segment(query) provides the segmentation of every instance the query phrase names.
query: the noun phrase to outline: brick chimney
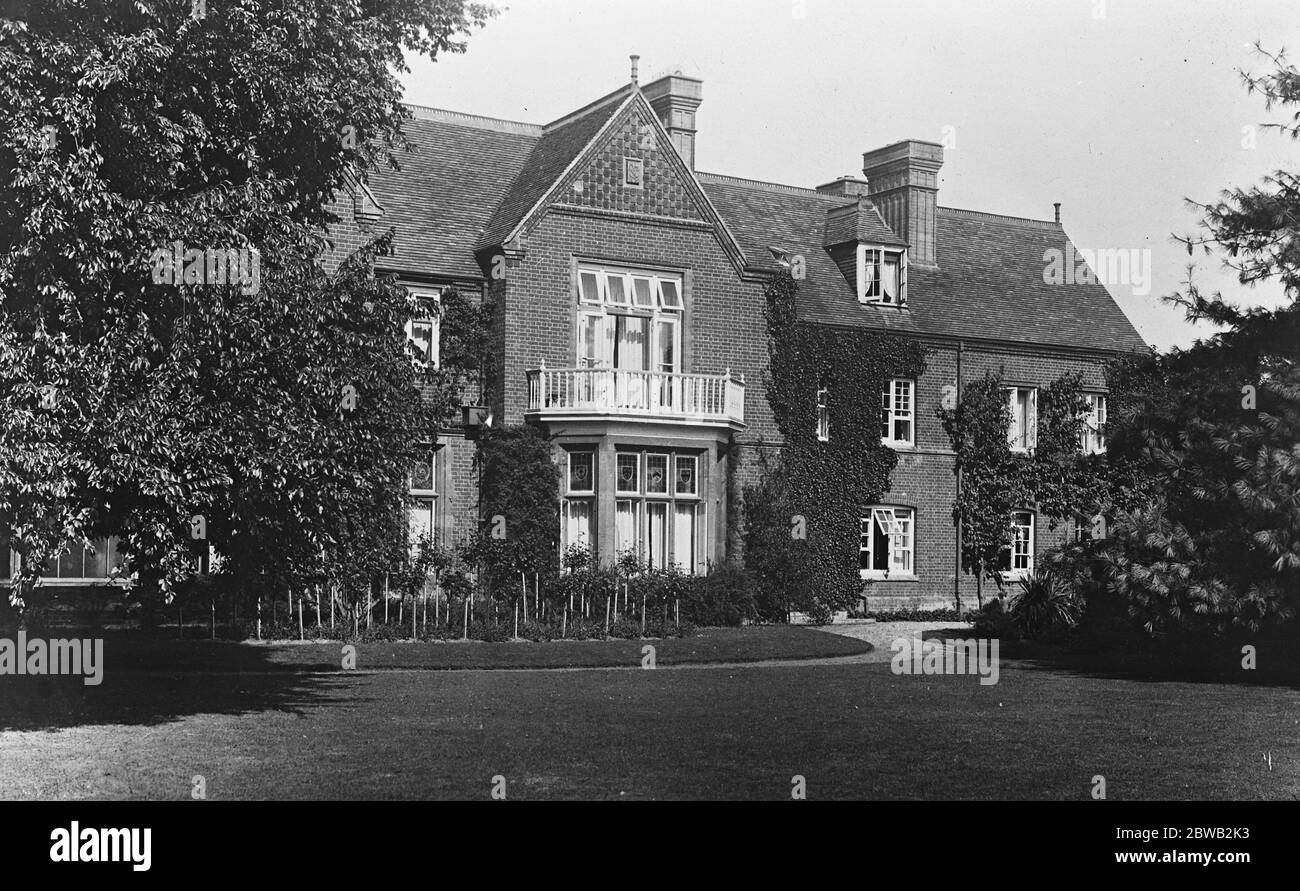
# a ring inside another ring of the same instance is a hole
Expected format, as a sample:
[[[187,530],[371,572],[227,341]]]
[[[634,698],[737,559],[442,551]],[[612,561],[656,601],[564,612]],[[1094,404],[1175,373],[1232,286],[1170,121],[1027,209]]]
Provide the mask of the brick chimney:
[[[869,184],[867,180],[851,176],[842,176],[831,182],[816,187],[817,192],[828,195],[847,197],[867,197],[869,193]]]
[[[673,143],[689,168],[695,170],[696,111],[702,103],[702,80],[686,77],[678,72],[660,78],[642,88],[643,93],[669,133]]]
[[[937,265],[937,245],[936,241],[938,174],[943,162],[943,150],[940,144],[916,140],[905,140],[864,154],[863,159],[863,173],[869,183],[869,196],[891,228],[909,244],[909,263],[932,266]]]

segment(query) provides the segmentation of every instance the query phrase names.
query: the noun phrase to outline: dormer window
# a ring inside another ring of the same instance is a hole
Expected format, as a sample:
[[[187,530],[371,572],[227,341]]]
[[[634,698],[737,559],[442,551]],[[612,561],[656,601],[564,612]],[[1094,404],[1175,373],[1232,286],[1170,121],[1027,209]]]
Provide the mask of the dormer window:
[[[858,245],[858,298],[861,303],[904,307],[907,302],[907,259],[905,250]]]

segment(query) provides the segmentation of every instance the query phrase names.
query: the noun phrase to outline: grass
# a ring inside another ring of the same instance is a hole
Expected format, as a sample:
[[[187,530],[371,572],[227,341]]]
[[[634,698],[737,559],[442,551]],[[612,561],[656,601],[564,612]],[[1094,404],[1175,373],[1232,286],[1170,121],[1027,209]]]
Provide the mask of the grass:
[[[427,642],[402,641],[356,644],[357,670],[416,669],[477,669],[611,667],[639,667],[645,645],[654,646],[656,663],[662,665],[811,658],[869,653],[872,646],[852,639],[792,626],[760,626],[745,628],[709,628],[690,638],[488,643],[477,641]],[[341,671],[341,642],[268,644],[128,638],[105,639],[105,663],[109,671]]]
[[[895,677],[887,665],[842,663],[620,671],[300,673],[269,670],[237,676],[199,673],[110,672],[99,689],[27,678],[22,688],[0,678],[0,726],[15,727],[14,712],[41,719],[0,733],[0,796],[24,798],[187,798],[194,775],[204,775],[211,799],[486,799],[495,775],[504,775],[511,799],[789,799],[792,775],[804,775],[810,799],[1088,799],[1093,776],[1105,775],[1110,799],[1293,799],[1300,796],[1300,693],[1291,688],[1123,679],[1045,670],[1026,663],[1004,664],[997,686],[981,686],[976,677]]]

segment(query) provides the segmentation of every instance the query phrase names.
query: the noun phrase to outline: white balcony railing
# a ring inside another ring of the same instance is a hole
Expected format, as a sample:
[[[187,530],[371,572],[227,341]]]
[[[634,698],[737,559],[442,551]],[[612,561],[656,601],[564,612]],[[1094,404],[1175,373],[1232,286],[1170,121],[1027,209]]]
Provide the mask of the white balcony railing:
[[[731,378],[729,371],[721,375],[689,374],[597,368],[548,369],[544,367],[528,372],[528,412],[548,416],[600,415],[657,418],[695,423],[744,426],[744,381]]]

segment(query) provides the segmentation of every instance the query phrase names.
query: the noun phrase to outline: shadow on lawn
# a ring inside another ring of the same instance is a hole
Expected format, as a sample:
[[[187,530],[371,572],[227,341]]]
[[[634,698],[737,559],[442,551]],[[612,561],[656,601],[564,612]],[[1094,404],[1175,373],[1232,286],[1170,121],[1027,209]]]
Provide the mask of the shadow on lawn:
[[[1270,654],[1266,651],[1260,655],[1261,666],[1251,670],[1241,669],[1238,657],[1219,655],[1218,661],[1179,654],[1152,652],[1082,652],[1051,644],[1002,640],[1000,644],[1000,656],[1003,661],[1018,663],[1019,667],[1094,678],[1167,683],[1172,682],[1286,688],[1300,690],[1300,663],[1285,657],[1282,665],[1270,667],[1264,661]],[[923,639],[964,639],[974,636],[969,626],[927,631],[922,634]]]
[[[230,715],[266,711],[301,713],[304,708],[327,698],[337,702],[338,680],[319,672],[340,671],[339,663],[293,664],[275,661],[276,652],[268,648],[216,643],[194,644],[193,663],[178,671],[175,661],[177,642],[156,648],[138,641],[114,654],[114,639],[105,640],[104,669],[100,685],[86,685],[82,676],[0,675],[0,730],[51,730],[98,724],[157,725],[195,714],[212,713]]]

